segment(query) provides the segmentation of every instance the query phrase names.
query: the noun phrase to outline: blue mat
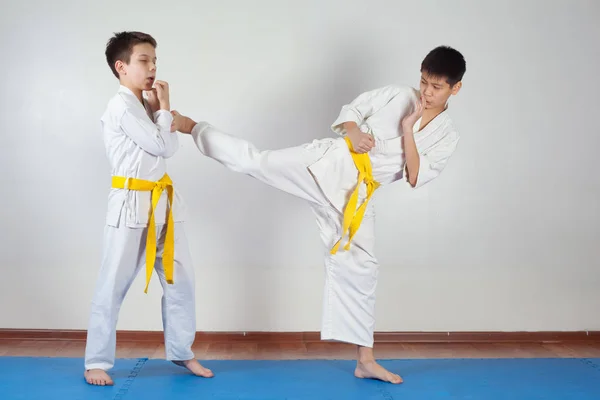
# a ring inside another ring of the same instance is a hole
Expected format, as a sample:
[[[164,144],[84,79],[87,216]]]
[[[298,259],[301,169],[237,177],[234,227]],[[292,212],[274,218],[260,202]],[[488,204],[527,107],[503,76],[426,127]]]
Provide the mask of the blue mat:
[[[90,400],[119,399],[118,394],[126,392],[134,374],[143,366],[145,360],[131,359],[118,361],[115,367],[111,372],[111,376],[117,381],[115,386],[109,387],[94,387],[87,384],[83,377],[84,368],[83,359],[64,358],[0,357],[0,400],[32,400],[36,399],[57,400],[69,400],[73,399]]]
[[[500,399],[575,399],[579,400],[600,399],[600,359],[434,359],[382,360],[381,364],[402,376],[405,382],[399,386],[371,380],[361,380],[353,377],[355,362],[334,360],[257,361],[207,361],[202,363],[215,372],[216,378],[206,379],[193,377],[183,369],[163,360],[119,360],[111,374],[115,380],[114,387],[94,387],[86,384],[82,375],[83,361],[79,359],[53,358],[0,357],[0,400],[32,399],[61,400],[81,399],[86,400],[106,399],[117,400],[140,399],[145,400],[191,398],[202,400],[322,400],[469,399],[495,400]]]

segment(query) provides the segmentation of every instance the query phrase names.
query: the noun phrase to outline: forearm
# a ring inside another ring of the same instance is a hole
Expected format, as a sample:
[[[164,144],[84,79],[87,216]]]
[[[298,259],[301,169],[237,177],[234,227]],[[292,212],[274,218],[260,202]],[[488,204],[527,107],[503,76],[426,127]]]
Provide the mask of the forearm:
[[[352,121],[348,121],[343,123],[344,130],[348,133],[353,131],[358,130],[358,126],[356,122]]]
[[[396,96],[405,89],[394,85],[391,85],[362,93],[351,102],[342,107],[338,116],[331,126],[334,132],[338,134],[342,134],[344,130],[349,131],[349,129],[356,128],[354,125],[358,124],[359,126],[371,116],[386,105]],[[409,91],[406,87],[406,99],[409,100]],[[347,121],[354,124],[346,126]]]
[[[415,186],[417,182],[419,172],[420,164],[420,159],[413,134],[412,129],[404,129],[404,134],[402,138],[402,145],[405,158],[407,177],[407,179],[411,186]]]
[[[176,135],[170,133],[170,127],[172,120],[171,114],[165,111],[160,111],[153,116],[156,122],[151,121],[145,114],[142,118],[137,111],[131,112],[127,110],[121,118],[120,123],[121,128],[126,135],[145,151],[156,156],[169,157],[174,154],[178,146],[178,139]]]
[[[165,110],[161,108],[157,114],[155,114],[156,125],[160,136],[163,140],[164,144],[164,149],[160,155],[166,158],[173,156],[179,148],[179,140],[177,135],[170,130],[171,124],[173,119],[170,113]]]
[[[356,122],[352,121],[348,121],[343,123],[343,127],[346,133],[346,136],[350,139],[352,143],[358,143],[361,132]]]

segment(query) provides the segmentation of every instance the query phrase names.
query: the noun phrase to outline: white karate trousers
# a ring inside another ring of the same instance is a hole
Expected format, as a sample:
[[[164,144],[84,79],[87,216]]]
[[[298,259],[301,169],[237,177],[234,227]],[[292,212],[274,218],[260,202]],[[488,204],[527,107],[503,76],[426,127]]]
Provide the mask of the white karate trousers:
[[[105,226],[103,257],[91,309],[85,355],[85,369],[96,369],[109,370],[114,366],[116,346],[116,328],[119,311],[125,296],[140,269],[145,268],[145,259],[147,228],[126,228],[123,209],[118,227]],[[162,303],[162,316],[166,356],[166,360],[187,360],[195,358],[191,349],[196,333],[195,306],[195,277],[187,240],[182,222],[176,222],[174,228],[174,237],[175,243],[173,284],[166,283],[162,262],[166,225],[157,225],[157,256],[155,264],[155,270],[158,276],[163,290]]]
[[[229,169],[251,176],[273,187],[308,201],[316,217],[324,247],[325,263],[325,279],[321,335],[321,340],[335,340],[354,344],[365,347],[373,347],[375,295],[378,273],[378,264],[373,252],[374,238],[374,212],[370,204],[349,251],[343,249],[344,241],[335,255],[330,255],[330,250],[340,237],[342,232],[342,214],[332,206],[325,196],[307,167],[323,156],[328,149],[342,139],[321,139],[301,146],[271,151],[259,151],[252,143],[220,131],[213,126],[207,125],[192,132],[195,143],[201,153],[219,162]]]

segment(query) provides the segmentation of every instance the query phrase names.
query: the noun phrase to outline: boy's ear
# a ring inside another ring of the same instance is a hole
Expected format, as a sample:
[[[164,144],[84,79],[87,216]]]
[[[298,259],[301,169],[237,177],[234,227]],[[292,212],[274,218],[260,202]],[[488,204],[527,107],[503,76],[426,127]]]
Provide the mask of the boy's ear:
[[[121,75],[126,75],[126,69],[124,61],[118,60],[115,63],[115,70]]]
[[[462,87],[462,81],[458,82],[452,87],[451,93],[452,95],[456,95],[460,90]]]

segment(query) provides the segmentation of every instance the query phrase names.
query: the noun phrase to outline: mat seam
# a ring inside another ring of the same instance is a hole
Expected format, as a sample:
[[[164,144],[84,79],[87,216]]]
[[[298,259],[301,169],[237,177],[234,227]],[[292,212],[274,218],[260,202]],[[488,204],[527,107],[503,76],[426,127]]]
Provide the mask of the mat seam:
[[[135,365],[131,371],[123,385],[116,394],[113,400],[123,400],[135,378],[136,378],[148,359],[149,358],[140,358]]]
[[[596,370],[598,372],[600,372],[600,365],[596,363],[589,358],[584,358],[580,359],[580,361],[585,364]]]

